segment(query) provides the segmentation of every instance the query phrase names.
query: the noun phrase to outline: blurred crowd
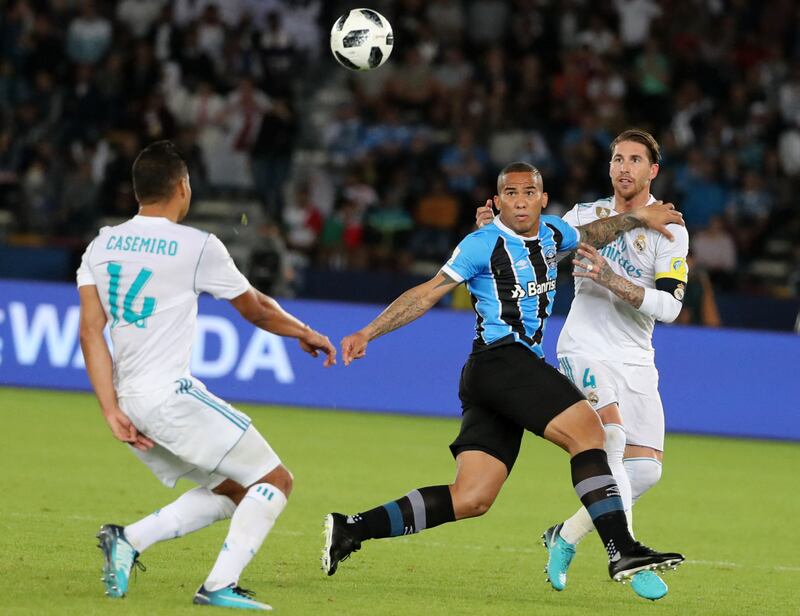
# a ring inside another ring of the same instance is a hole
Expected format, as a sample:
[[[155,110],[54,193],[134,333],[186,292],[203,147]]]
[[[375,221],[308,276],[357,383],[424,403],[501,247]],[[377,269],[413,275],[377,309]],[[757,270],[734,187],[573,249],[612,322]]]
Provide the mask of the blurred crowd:
[[[118,2],[20,0],[5,2],[0,23],[0,208],[13,213],[15,235],[80,246],[104,217],[127,215],[135,209],[128,171],[138,149],[152,140],[173,138],[187,157],[196,198],[259,201],[270,237],[278,235],[295,268],[379,269],[422,272],[438,267],[473,222],[475,208],[493,194],[497,170],[511,160],[527,160],[541,169],[553,214],[609,194],[608,146],[618,132],[633,125],[653,131],[662,146],[663,161],[652,193],[679,206],[691,231],[692,261],[703,288],[786,296],[800,294],[800,210],[793,196],[800,190],[800,6],[792,0],[370,0],[393,23],[395,50],[380,70],[353,74],[335,64],[327,49],[328,27],[351,5],[319,0],[122,0]]]

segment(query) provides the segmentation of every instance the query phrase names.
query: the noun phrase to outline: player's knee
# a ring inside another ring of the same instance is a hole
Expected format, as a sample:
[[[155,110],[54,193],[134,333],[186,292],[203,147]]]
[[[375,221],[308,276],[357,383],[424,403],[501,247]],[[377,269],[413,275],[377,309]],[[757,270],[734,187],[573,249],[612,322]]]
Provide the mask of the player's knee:
[[[589,422],[574,431],[570,436],[570,446],[569,451],[572,456],[591,449],[604,449],[605,441],[605,433],[602,424],[599,420],[596,422]]]
[[[457,517],[461,518],[472,517],[477,517],[486,513],[491,507],[494,501],[494,497],[483,493],[475,492],[471,492],[463,495],[459,495],[457,502],[454,502],[454,507],[457,511]]]
[[[632,496],[634,502],[657,483],[660,479],[662,474],[662,464],[654,458],[639,458],[629,458],[624,460],[624,466],[630,479]]]
[[[275,487],[283,493],[288,498],[293,488],[294,480],[293,474],[284,466],[281,464],[259,480],[257,483],[266,483]]]
[[[558,415],[548,423],[543,434],[544,437],[564,449],[572,456],[590,449],[603,449],[605,435],[602,424],[597,414],[585,400],[573,405]]]

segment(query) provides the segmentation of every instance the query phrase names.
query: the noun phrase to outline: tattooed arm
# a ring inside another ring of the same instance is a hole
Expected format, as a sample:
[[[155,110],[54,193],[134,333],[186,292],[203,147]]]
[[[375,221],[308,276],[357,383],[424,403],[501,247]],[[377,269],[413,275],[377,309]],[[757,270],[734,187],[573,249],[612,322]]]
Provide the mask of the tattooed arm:
[[[437,275],[430,280],[407,291],[400,296],[369,324],[357,332],[346,337],[341,341],[342,355],[345,366],[349,365],[352,360],[364,357],[368,342],[380,336],[395,330],[413,321],[421,316],[437,303],[440,299],[460,283],[441,270]]]
[[[580,241],[596,248],[600,248],[612,242],[621,234],[639,227],[647,227],[658,231],[672,241],[673,236],[668,230],[666,226],[672,223],[684,225],[682,215],[676,211],[671,203],[663,203],[659,201],[649,206],[634,209],[629,212],[606,218],[600,219],[588,224],[577,227],[580,235]]]
[[[589,278],[609,290],[635,308],[639,309],[644,299],[645,289],[614,272],[605,258],[596,251],[594,247],[584,243],[577,250],[577,257],[574,261],[575,269],[573,276],[581,278]]]

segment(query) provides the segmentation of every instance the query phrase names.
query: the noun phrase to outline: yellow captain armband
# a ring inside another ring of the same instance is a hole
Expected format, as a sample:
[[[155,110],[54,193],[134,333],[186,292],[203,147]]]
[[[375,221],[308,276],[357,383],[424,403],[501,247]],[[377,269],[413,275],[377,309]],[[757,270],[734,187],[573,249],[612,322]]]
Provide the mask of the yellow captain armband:
[[[655,276],[655,280],[658,281],[663,278],[671,278],[686,283],[688,279],[688,269],[685,258],[681,257],[675,257],[670,260],[669,270],[665,272],[657,272]]]

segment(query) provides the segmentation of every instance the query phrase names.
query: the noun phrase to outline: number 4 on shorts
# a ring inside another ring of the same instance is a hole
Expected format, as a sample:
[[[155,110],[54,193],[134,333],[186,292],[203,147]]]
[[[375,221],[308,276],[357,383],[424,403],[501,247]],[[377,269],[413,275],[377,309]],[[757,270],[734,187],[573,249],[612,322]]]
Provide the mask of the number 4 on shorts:
[[[590,374],[590,368],[587,368],[583,375],[583,387],[587,387],[596,388],[596,383],[594,374]]]

